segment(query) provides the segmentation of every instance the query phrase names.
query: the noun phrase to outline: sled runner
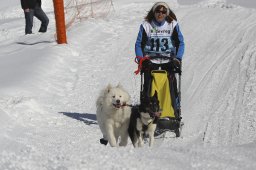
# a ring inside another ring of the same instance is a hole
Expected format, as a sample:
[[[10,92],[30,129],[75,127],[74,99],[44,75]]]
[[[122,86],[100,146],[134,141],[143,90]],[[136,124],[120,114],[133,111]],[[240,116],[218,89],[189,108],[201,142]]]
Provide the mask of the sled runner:
[[[152,57],[147,57],[139,58],[139,67],[136,73],[140,71],[141,79],[140,101],[143,101],[143,98],[148,97],[153,95],[156,90],[158,94],[158,98],[162,112],[160,117],[157,123],[157,127],[155,133],[155,137],[160,136],[165,136],[165,133],[170,131],[175,133],[176,137],[180,137],[183,124],[181,115],[181,107],[180,103],[181,99],[181,65],[177,65],[177,64],[173,57],[159,56]],[[162,63],[158,64],[153,63],[152,60],[161,60]],[[178,77],[178,82],[176,78],[176,77]]]

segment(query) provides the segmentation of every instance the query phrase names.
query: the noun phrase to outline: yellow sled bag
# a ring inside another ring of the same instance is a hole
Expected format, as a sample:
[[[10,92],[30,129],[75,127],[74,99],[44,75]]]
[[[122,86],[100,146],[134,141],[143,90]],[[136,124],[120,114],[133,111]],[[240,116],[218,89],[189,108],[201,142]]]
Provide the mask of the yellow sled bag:
[[[164,70],[154,70],[151,72],[152,78],[151,95],[152,97],[155,93],[156,90],[158,94],[158,98],[160,105],[160,107],[162,110],[161,118],[166,117],[168,117],[175,118],[173,106],[172,108],[172,102],[170,93],[169,80],[167,75],[169,74]]]

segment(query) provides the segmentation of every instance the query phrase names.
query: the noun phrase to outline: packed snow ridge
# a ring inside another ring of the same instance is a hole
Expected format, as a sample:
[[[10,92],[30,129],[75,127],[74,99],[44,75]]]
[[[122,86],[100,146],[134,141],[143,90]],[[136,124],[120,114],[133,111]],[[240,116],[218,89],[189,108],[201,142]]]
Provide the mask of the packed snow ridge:
[[[199,3],[198,2],[199,6],[203,7],[216,8],[238,8],[238,6],[233,4],[228,4],[226,0],[207,0],[203,1]]]

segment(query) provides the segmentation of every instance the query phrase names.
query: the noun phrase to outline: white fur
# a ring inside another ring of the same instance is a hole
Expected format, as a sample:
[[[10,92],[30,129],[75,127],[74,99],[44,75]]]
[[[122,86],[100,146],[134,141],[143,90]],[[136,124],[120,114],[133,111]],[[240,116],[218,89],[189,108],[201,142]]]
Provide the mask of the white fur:
[[[117,108],[113,105],[117,104],[117,100],[120,100],[121,105],[128,104],[130,101],[130,97],[128,93],[124,90],[120,84],[118,86],[114,87],[110,85],[107,86],[100,94],[100,95],[97,100],[96,105],[97,109],[96,114],[98,123],[100,128],[103,135],[103,138],[109,142],[112,147],[114,147],[118,146],[118,138],[120,137],[121,139],[119,145],[120,146],[126,146],[128,142],[128,130],[131,112],[131,108],[127,106],[123,106],[119,108]]]
[[[143,135],[142,137],[143,132],[142,129],[143,125],[148,125],[148,127],[146,131],[144,132],[149,135],[149,146],[152,147],[154,143],[154,133],[156,128],[156,124],[153,123],[154,119],[152,119],[148,113],[141,112],[141,114],[140,112],[141,118],[137,118],[137,122],[136,127],[139,132],[140,132],[140,135],[138,139],[135,144],[135,147],[142,147],[144,142],[143,141]]]

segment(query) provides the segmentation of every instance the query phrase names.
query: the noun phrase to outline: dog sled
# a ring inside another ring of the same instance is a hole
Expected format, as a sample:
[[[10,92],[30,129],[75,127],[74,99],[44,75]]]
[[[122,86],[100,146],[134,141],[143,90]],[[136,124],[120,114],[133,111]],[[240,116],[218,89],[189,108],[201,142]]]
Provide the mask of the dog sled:
[[[146,57],[140,58],[136,58],[135,61],[138,61],[138,70],[134,73],[138,74],[139,72],[141,77],[140,100],[141,103],[145,98],[155,95],[155,90],[158,94],[158,98],[160,105],[161,111],[162,111],[161,115],[158,119],[157,123],[157,127],[155,131],[155,138],[158,138],[160,136],[165,136],[166,132],[174,132],[176,137],[180,137],[182,128],[184,124],[181,120],[182,120],[181,113],[181,63],[178,63],[173,57],[169,57],[156,55],[157,56]],[[153,62],[151,61],[158,61],[158,63]]]

